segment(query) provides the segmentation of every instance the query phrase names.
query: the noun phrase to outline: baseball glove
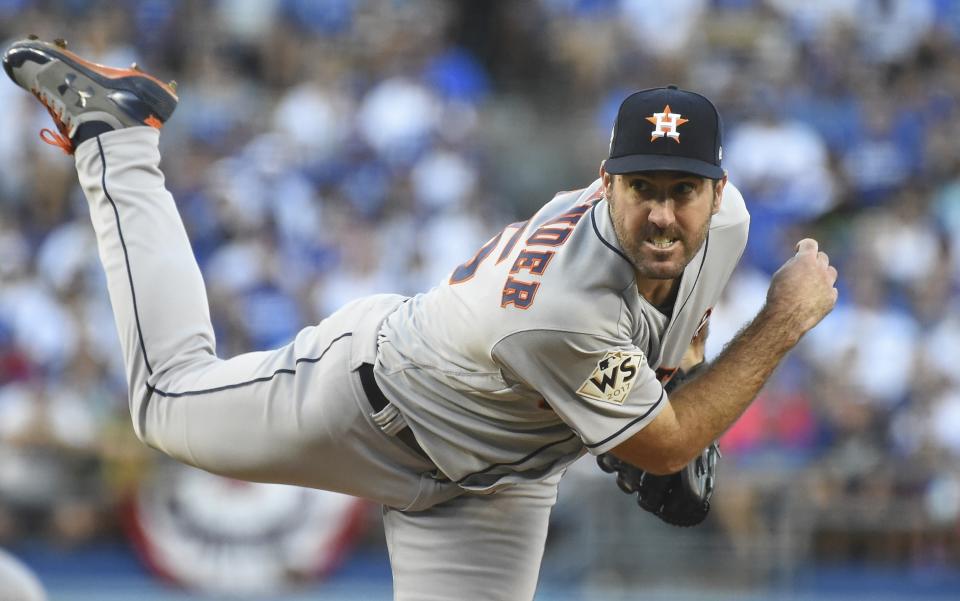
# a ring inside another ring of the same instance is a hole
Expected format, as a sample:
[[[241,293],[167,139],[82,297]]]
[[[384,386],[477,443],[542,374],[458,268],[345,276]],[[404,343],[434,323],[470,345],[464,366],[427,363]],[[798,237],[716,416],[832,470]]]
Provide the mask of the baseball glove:
[[[607,453],[597,456],[598,466],[607,473],[617,473],[617,485],[627,494],[638,493],[638,505],[669,524],[684,527],[700,524],[706,517],[710,508],[710,501],[715,485],[717,460],[721,457],[718,445],[715,441],[678,473],[660,476],[648,473]],[[693,374],[677,375],[667,386],[668,392],[684,379],[688,378]]]
[[[617,473],[617,485],[627,494],[638,493],[638,504],[668,524],[685,527],[697,525],[705,519],[710,509],[710,501],[715,485],[716,464],[720,454],[717,443],[713,443],[681,471],[670,475],[656,475],[648,473],[607,453],[599,455],[597,459],[600,468],[609,473]]]

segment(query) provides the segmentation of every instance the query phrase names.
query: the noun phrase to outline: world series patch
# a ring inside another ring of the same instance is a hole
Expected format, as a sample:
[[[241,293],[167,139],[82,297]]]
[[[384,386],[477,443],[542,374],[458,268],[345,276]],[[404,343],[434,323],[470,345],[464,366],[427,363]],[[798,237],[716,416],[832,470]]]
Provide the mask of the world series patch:
[[[596,368],[577,390],[578,394],[587,399],[622,405],[633,386],[640,369],[645,363],[645,355],[639,351],[608,351],[598,363]]]

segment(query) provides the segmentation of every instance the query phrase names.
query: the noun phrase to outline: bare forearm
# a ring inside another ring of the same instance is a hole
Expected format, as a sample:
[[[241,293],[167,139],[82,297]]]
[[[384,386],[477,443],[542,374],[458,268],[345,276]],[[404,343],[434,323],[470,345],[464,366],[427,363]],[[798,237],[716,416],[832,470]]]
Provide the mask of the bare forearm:
[[[728,344],[716,360],[693,380],[683,385],[670,396],[679,429],[683,436],[683,447],[693,456],[707,446],[733,424],[751,403],[779,363],[799,338],[794,327],[786,320],[773,318],[767,311],[763,311]]]
[[[733,424],[750,404],[778,364],[800,337],[787,319],[778,318],[765,309],[732,340],[717,359],[693,378],[670,393],[670,401],[658,417],[643,430],[614,450],[616,456],[651,473],[668,474],[678,471]]]
[[[787,352],[833,308],[837,298],[836,281],[837,273],[812,239],[803,239],[797,246],[797,254],[786,262],[773,276],[764,308],[751,323],[738,334],[712,365],[695,378],[670,394],[670,401],[653,421],[611,452],[620,458],[651,473],[662,474],[676,472],[733,424],[749,405]]]

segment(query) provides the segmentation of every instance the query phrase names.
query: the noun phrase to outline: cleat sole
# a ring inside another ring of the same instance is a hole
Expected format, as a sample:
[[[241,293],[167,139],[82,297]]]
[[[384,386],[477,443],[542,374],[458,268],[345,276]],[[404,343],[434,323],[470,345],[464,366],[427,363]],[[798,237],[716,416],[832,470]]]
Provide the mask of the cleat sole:
[[[162,122],[166,122],[174,111],[179,99],[173,88],[155,77],[137,70],[112,68],[85,60],[70,51],[56,45],[37,40],[16,42],[3,57],[3,66],[8,75],[16,82],[12,71],[26,60],[46,59],[38,62],[44,63],[57,59],[112,92],[125,92],[124,97],[132,96],[140,98],[155,110],[157,118]],[[143,122],[150,116],[139,116]]]

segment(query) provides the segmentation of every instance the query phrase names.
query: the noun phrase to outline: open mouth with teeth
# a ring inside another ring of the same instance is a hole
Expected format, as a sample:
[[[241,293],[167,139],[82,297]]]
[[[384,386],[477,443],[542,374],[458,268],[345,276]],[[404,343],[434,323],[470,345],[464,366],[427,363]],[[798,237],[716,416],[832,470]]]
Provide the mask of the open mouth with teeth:
[[[658,236],[656,237],[648,238],[644,241],[647,244],[658,250],[669,250],[679,241],[677,238]]]

